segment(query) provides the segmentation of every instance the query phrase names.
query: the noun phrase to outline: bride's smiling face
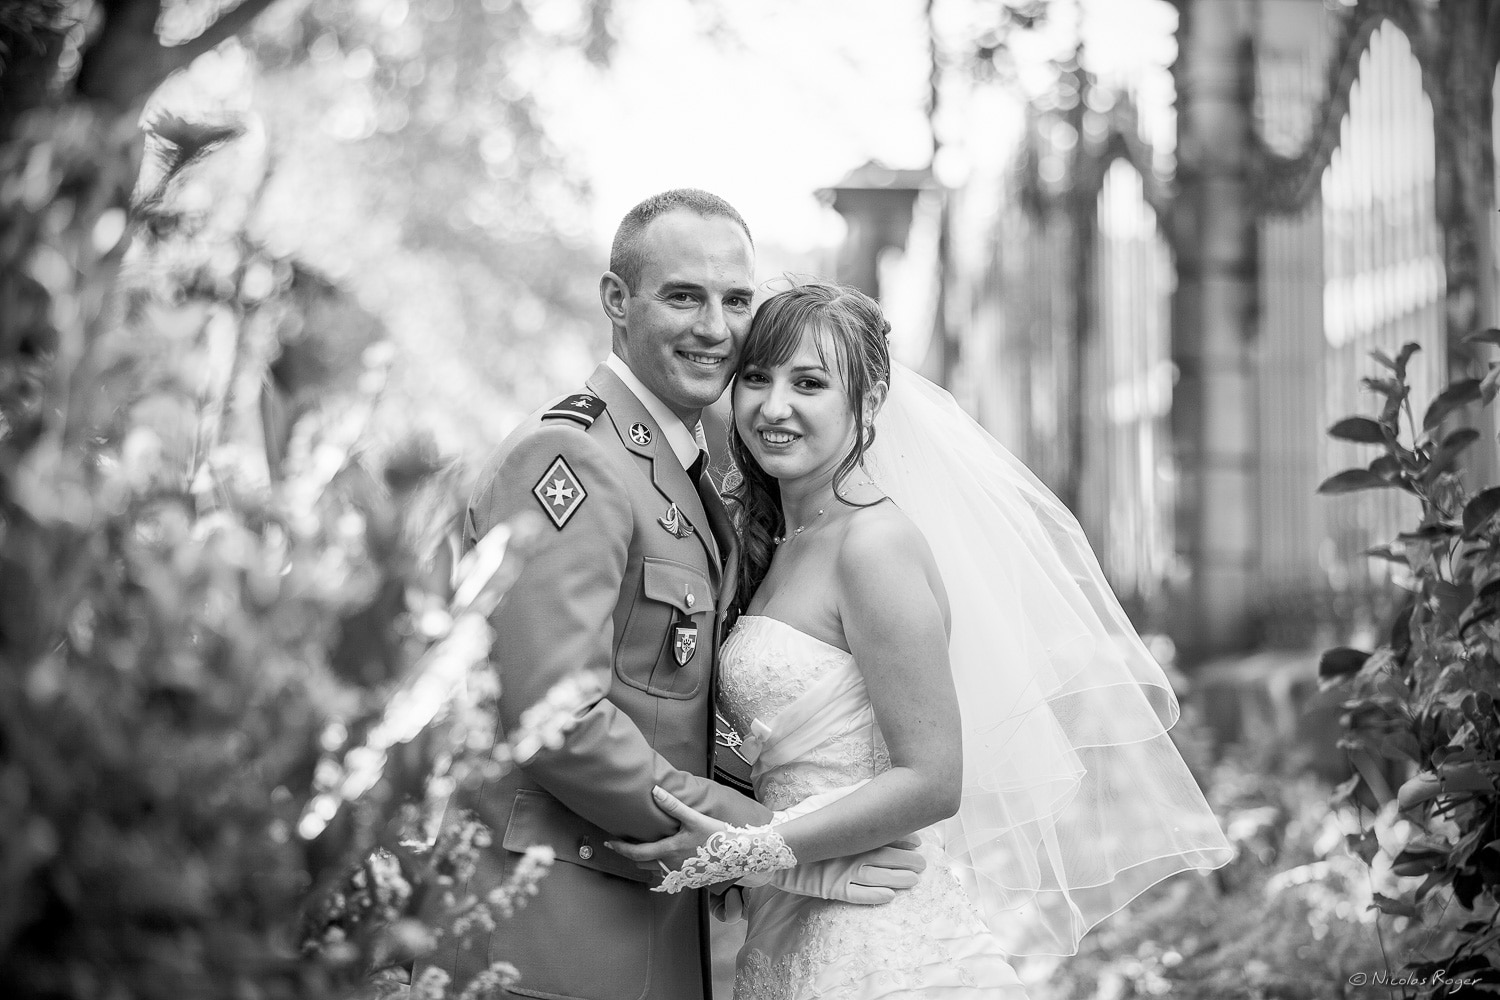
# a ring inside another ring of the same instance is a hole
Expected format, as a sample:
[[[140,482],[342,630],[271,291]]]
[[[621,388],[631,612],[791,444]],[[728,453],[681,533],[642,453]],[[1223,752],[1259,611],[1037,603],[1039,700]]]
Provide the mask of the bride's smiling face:
[[[830,337],[820,329],[803,332],[796,350],[782,363],[769,366],[747,364],[734,383],[732,402],[736,430],[755,461],[770,475],[783,482],[811,477],[830,477],[855,445],[855,415]]]

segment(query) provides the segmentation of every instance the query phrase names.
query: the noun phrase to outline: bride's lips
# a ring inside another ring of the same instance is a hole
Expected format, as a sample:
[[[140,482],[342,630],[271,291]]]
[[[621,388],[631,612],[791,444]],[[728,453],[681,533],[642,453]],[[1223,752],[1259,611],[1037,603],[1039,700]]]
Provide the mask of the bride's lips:
[[[788,449],[801,439],[802,435],[788,430],[769,428],[756,428],[756,438],[767,451],[776,451]]]

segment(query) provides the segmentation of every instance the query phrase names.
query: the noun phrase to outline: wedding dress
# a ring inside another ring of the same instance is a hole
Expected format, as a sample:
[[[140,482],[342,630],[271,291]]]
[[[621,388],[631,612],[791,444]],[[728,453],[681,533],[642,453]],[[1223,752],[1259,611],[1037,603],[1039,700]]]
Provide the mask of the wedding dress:
[[[772,886],[744,890],[748,933],[737,962],[734,1000],[863,1000],[904,997],[1024,1000],[1025,993],[1000,944],[950,868],[936,827],[920,833],[927,867],[918,886],[879,906],[860,906],[781,892]],[[721,706],[745,742],[746,756],[753,759],[756,798],[774,810],[786,810],[815,796],[846,793],[891,766],[854,656],[771,617],[741,616],[721,652]]]

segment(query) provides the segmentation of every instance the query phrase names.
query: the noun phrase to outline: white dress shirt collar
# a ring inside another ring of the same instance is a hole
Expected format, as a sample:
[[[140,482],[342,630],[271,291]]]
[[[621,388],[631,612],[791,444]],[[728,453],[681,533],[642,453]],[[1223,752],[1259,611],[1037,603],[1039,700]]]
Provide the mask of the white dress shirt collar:
[[[688,469],[697,458],[700,446],[694,432],[653,392],[641,381],[624,360],[614,353],[610,353],[606,360],[607,364],[641,402],[656,422],[683,468]]]

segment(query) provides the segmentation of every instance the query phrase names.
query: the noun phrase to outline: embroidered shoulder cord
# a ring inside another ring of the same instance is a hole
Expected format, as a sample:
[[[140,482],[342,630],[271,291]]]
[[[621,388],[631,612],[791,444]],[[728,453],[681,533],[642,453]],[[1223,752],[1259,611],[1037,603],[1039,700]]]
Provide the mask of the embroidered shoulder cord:
[[[774,872],[795,867],[797,863],[794,854],[772,825],[745,828],[732,826],[711,835],[706,843],[698,849],[696,857],[687,859],[679,870],[667,873],[661,885],[651,891],[674,893],[687,889],[696,889],[722,882],[736,880],[748,875]]]

